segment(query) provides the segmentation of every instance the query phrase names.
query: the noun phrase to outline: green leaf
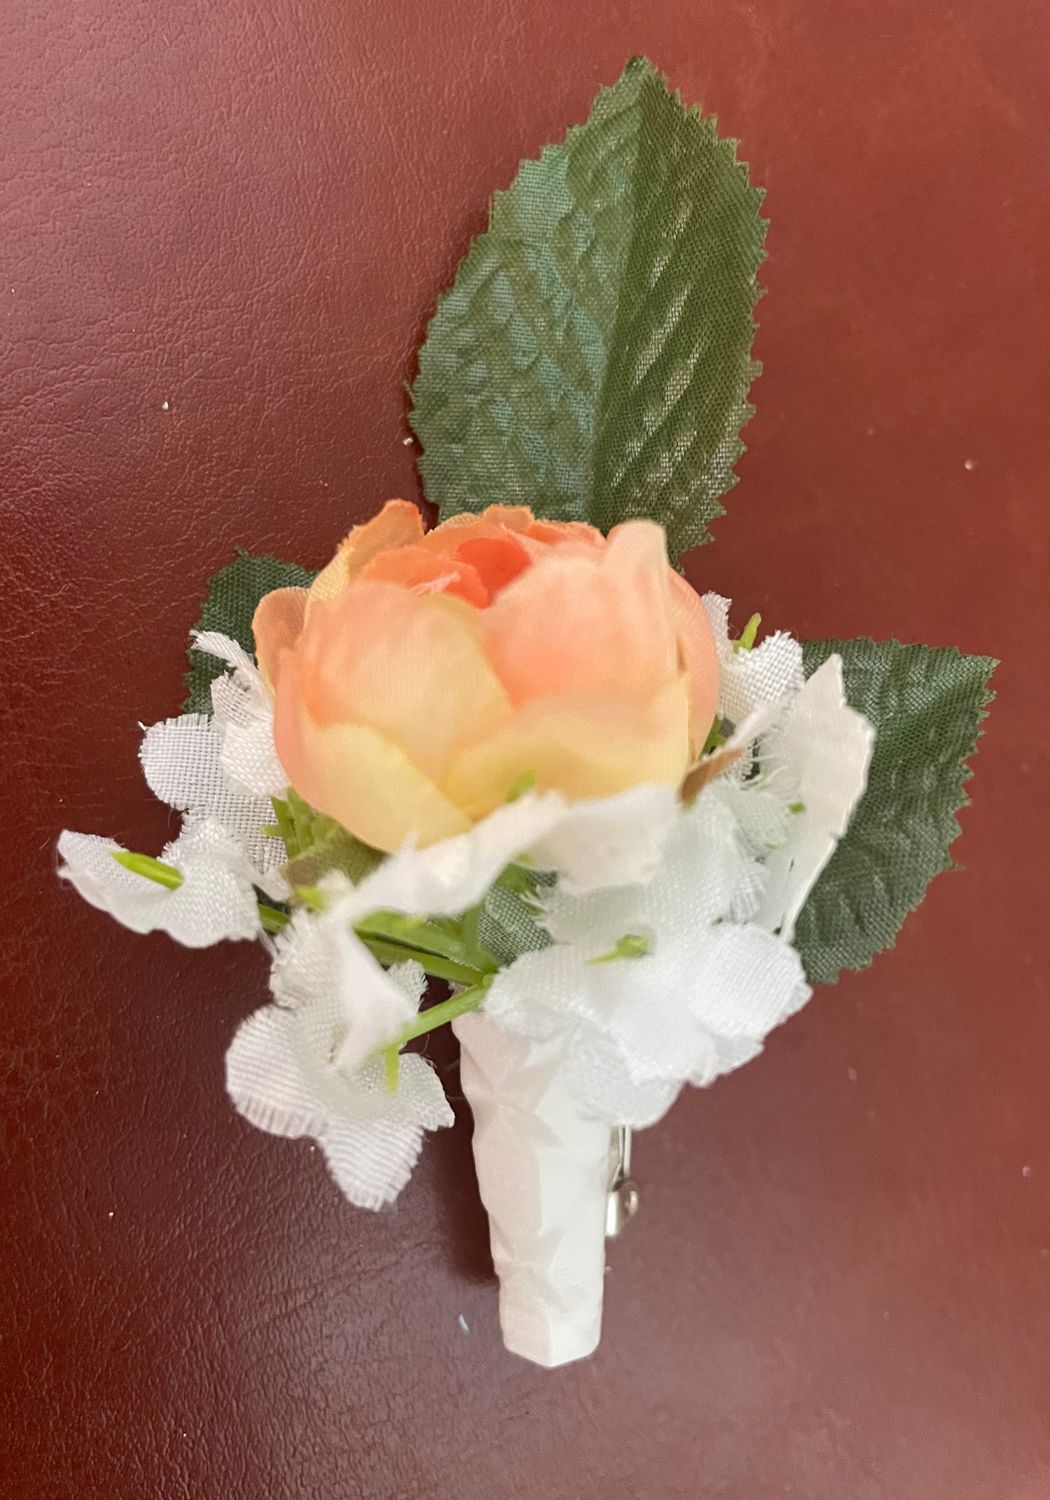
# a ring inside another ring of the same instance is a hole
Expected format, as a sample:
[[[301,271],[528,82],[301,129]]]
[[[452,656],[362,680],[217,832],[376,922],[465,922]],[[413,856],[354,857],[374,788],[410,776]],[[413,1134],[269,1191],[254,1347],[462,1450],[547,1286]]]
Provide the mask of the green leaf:
[[[847,700],[875,724],[876,740],[867,789],[847,832],[802,910],[794,938],[812,982],[832,982],[843,969],[863,969],[877,952],[893,944],[907,914],[919,904],[931,879],[952,864],[948,850],[959,832],[956,814],[967,801],[968,759],[973,753],[992,696],[987,683],[997,663],[991,658],[964,655],[955,649],[859,640],[806,642],[803,653],[807,676],[834,652],[842,656]]]
[[[273,798],[272,802],[289,858],[282,871],[292,888],[317,886],[323,875],[338,869],[356,883],[375,868],[383,857],[380,853],[356,838],[335,820],[313,809],[289,786],[285,799]]]
[[[255,556],[241,551],[235,561],[215,573],[209,581],[208,592],[195,627],[199,631],[217,631],[231,637],[250,653],[254,652],[251,623],[258,602],[265,594],[282,587],[307,587],[315,575],[302,567],[267,556]],[[211,712],[210,690],[212,681],[226,670],[225,664],[190,647],[188,654],[190,668],[186,676],[187,695],[184,712]]]
[[[378,852],[358,840],[334,820],[326,819],[326,830],[299,855],[284,867],[284,872],[291,886],[309,886],[318,884],[324,875],[333,870],[340,870],[355,884],[378,865],[382,857]]]
[[[599,93],[587,122],[522,166],[509,189],[493,197],[488,230],[476,239],[430,325],[420,356],[411,421],[424,447],[420,465],[428,497],[447,515],[495,502],[528,504],[547,518],[587,520],[604,529],[631,516],[651,516],[666,527],[672,555],[708,539],[707,523],[723,512],[718,499],[734,482],[733,466],[743,449],[737,433],[751,414],[746,392],[758,368],[750,359],[765,223],[760,216],[761,192],[751,187],[732,141],[719,138],[714,119],[684,107],[648,61],[636,57],[615,85]]]
[[[536,921],[530,904],[521,894],[505,885],[497,884],[491,888],[482,904],[478,921],[478,938],[485,951],[493,956],[500,965],[508,965],[523,953],[542,949],[550,945],[550,936]]]

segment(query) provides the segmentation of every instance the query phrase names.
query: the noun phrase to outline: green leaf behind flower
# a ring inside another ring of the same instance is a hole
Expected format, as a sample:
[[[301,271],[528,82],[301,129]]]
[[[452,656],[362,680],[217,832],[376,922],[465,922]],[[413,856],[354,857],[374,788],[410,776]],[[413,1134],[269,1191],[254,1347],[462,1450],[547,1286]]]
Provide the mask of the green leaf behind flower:
[[[531,904],[522,894],[502,884],[496,884],[489,891],[481,907],[478,928],[479,939],[485,950],[493,956],[500,965],[508,965],[524,953],[543,949],[551,944],[550,936],[536,921]]]
[[[315,811],[290,786],[284,799],[271,799],[289,858],[284,868],[285,877],[293,888],[316,886],[325,874],[338,869],[356,883],[375,868],[384,856],[355,837],[333,818]]]
[[[615,85],[599,93],[587,122],[522,166],[509,189],[493,197],[488,230],[475,240],[450,290],[441,300],[421,350],[411,421],[423,445],[420,467],[428,496],[446,516],[494,502],[528,504],[546,518],[587,520],[605,530],[628,517],[650,516],[665,526],[672,555],[708,539],[707,523],[723,512],[718,498],[736,481],[732,469],[743,447],[737,434],[752,412],[746,394],[758,367],[750,359],[765,224],[760,215],[761,192],[751,187],[732,141],[718,137],[715,120],[683,106],[649,62],[635,57]]]
[[[234,561],[214,574],[209,581],[208,592],[194,628],[198,631],[216,631],[231,637],[250,653],[254,653],[251,622],[259,600],[266,594],[278,588],[308,586],[315,575],[297,564],[284,562],[269,556],[255,556],[242,551]],[[216,658],[204,654],[191,647],[188,652],[190,667],[185,679],[187,695],[183,711],[211,713],[210,692],[212,681],[226,671],[226,665]]]
[[[964,655],[955,649],[860,640],[805,642],[804,659],[807,676],[834,652],[842,656],[847,700],[875,725],[876,739],[868,786],[848,830],[801,912],[794,939],[811,982],[833,982],[842,970],[865,968],[877,952],[892,945],[907,915],[921,902],[931,878],[952,865],[949,848],[960,831],[956,814],[968,801],[965,788],[982,721],[993,696],[987,685],[997,663],[991,658]]]

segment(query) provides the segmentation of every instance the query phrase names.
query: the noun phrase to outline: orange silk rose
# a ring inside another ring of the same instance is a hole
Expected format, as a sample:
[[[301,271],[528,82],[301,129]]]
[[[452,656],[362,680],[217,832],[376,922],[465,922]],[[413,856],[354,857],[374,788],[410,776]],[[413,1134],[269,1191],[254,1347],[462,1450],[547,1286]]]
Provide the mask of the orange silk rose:
[[[505,802],[524,779],[573,799],[609,795],[645,781],[679,785],[707,737],[716,709],[718,666],[713,635],[697,595],[668,565],[663,530],[650,520],[629,520],[604,537],[590,525],[538,521],[526,507],[491,506],[480,515],[459,514],[425,535],[419,511],[406,501],[392,500],[367,524],[354,528],[309,590],[281,589],[261,599],[253,623],[259,663],[275,695],[275,737],[278,754],[294,788],[313,806],[377,849],[392,851],[411,835],[423,845],[463,831]]]

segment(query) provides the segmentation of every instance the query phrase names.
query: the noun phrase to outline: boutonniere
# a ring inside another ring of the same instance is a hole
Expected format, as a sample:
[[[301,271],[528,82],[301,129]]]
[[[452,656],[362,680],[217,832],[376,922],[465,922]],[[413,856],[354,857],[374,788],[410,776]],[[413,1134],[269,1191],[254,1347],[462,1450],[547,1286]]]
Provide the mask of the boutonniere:
[[[453,1120],[442,1084],[416,1042],[440,1024],[456,1030],[508,1349],[546,1366],[587,1356],[599,1342],[606,1237],[633,1213],[629,1132],[657,1123],[685,1085],[705,1086],[756,1056],[768,1034],[843,970],[862,967],[887,945],[948,859],[994,662],[951,649],[858,640],[800,641],[752,616],[734,628],[727,599],[695,591],[674,566],[683,551],[705,542],[741,449],[764,230],[760,194],[711,119],[683,106],[648,63],[635,59],[583,123],[518,171],[440,302],[421,349],[411,408],[426,496],[441,513],[431,530],[414,504],[391,499],[343,539],[322,571],[243,553],[213,578],[193,632],[185,711],[146,730],[140,757],[150,790],[183,815],[181,833],[155,856],[82,832],[61,835],[61,872],[87,900],[138,932],[162,930],[188,946],[251,938],[269,949],[271,998],[237,1029],[227,1054],[227,1087],[236,1110],[264,1131],[316,1140],[340,1191],[365,1210],[390,1204],[407,1182],[426,1133]]]

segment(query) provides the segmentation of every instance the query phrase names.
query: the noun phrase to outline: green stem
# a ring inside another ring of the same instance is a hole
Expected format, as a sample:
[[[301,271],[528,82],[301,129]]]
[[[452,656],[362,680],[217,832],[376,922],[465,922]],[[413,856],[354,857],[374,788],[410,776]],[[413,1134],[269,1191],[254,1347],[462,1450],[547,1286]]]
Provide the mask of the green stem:
[[[483,973],[495,973],[500,967],[499,962],[483,945],[480,934],[484,903],[480,903],[463,914],[460,925],[465,959]]]
[[[528,870],[517,864],[512,863],[504,868],[495,881],[496,885],[507,889],[517,895],[532,898],[535,893],[534,879]]]
[[[417,945],[420,938],[453,951],[454,940],[448,939],[430,924],[388,913],[365,920],[355,928],[361,940],[379,961],[385,964],[415,961],[432,977],[470,986],[476,985],[483,977],[480,969]],[[124,867],[169,889],[177,889],[183,882],[182,873],[175,867],[148,856],[127,851],[114,851],[113,858]],[[264,903],[259,903],[259,916],[263,928],[270,933],[282,932],[291,919],[288,914]],[[395,931],[412,934],[413,942],[383,934]]]
[[[701,759],[726,743],[726,738],[722,731],[722,722],[721,718],[716,718],[701,750]]]
[[[753,648],[761,622],[761,616],[758,612],[749,618],[739,638],[734,644],[733,648],[735,652],[748,651]]]
[[[371,936],[392,941],[431,955],[439,956],[461,965],[469,961],[466,947],[458,936],[444,931],[425,919],[392,912],[376,912],[359,922],[355,929],[360,937]]]
[[[494,972],[499,967],[492,955],[474,954],[458,933],[437,921],[390,911],[373,912],[354,926],[358,936],[370,945],[392,944],[403,950],[400,957],[415,957],[432,975],[460,983],[474,983],[482,972]],[[300,885],[295,888],[297,898],[312,910],[322,912],[327,909],[328,897],[324,891],[314,886]],[[477,962],[483,956],[486,962]]]
[[[147,855],[130,851],[117,850],[111,855],[116,862],[131,872],[148,879],[169,889],[178,889],[183,882],[183,875],[177,868]]]
[[[358,931],[358,935],[363,943],[381,963],[392,964],[411,960],[417,962],[433,977],[459,984],[476,985],[483,977],[477,970],[409,946]]]
[[[637,934],[625,934],[618,941],[613,949],[607,953],[589,960],[592,965],[602,964],[623,959],[629,959],[644,956],[651,952],[652,944],[648,938]]]
[[[289,914],[261,902],[258,905],[259,917],[264,930],[271,934],[280,932],[287,926],[291,919]]]
[[[289,858],[293,858],[298,851],[298,847],[294,825],[289,807],[285,800],[277,797],[271,797],[271,803],[276,819],[279,834],[285,845]]]
[[[409,1042],[456,1019],[460,1016],[479,1009],[491,984],[491,976],[487,976],[478,983],[420,1013],[415,1019],[377,1050],[388,1054],[390,1050],[399,1051]]]

